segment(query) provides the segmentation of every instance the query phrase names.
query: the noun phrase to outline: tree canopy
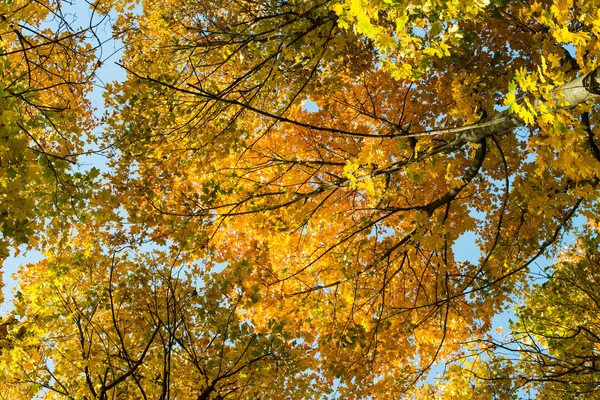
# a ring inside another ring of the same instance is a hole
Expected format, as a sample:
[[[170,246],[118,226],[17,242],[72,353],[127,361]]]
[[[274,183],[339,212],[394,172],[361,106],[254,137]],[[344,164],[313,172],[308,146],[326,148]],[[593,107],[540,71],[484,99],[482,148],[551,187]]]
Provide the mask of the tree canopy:
[[[7,398],[157,399],[356,398],[522,398],[536,394],[550,399],[600,397],[600,331],[597,326],[600,141],[596,136],[600,117],[600,4],[590,0],[415,0],[347,1],[161,0],[134,2],[99,0],[78,8],[85,23],[76,25],[69,6],[59,1],[7,1],[0,7],[0,257],[23,250],[40,250],[44,259],[18,268],[16,293],[0,323],[0,393]],[[516,306],[509,333],[492,335],[492,318]],[[96,73],[105,62],[124,71],[126,79],[100,83]],[[123,45],[119,60],[105,59],[102,30]],[[467,260],[457,256],[458,240],[472,236],[479,251]],[[105,114],[99,115],[88,96],[94,85],[102,85]],[[546,256],[556,259],[539,280],[537,261]],[[579,229],[578,245],[564,248],[561,238]],[[103,155],[107,165],[90,167],[89,154]]]

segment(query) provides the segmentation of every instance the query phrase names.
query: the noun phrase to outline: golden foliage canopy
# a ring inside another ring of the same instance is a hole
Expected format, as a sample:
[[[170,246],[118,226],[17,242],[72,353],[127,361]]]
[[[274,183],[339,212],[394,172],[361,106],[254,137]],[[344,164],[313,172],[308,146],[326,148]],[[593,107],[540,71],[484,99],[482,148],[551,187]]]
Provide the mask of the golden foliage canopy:
[[[530,269],[541,256],[555,253],[577,215],[585,217],[588,229],[597,229],[600,168],[597,100],[600,95],[600,3],[588,0],[509,1],[505,0],[190,1],[94,2],[89,26],[77,30],[69,24],[60,2],[29,2],[8,0],[0,13],[0,171],[2,255],[26,245],[44,252],[44,260],[21,267],[17,273],[18,291],[0,327],[0,386],[9,398],[286,398],[492,398],[513,398],[520,387],[547,393],[594,393],[598,380],[568,365],[595,360],[598,340],[593,316],[556,334],[553,320],[580,318],[577,295],[555,305],[548,297],[555,282],[579,282],[579,269],[595,267],[596,241],[587,241],[582,262],[556,263],[543,287],[532,286]],[[117,65],[127,78],[103,85],[106,111],[99,122],[87,97],[102,61],[100,31],[108,26],[124,49]],[[522,302],[508,342],[489,338],[493,317],[515,302]],[[475,236],[478,251],[466,260],[458,255],[457,240]],[[103,154],[109,160],[102,170],[81,167],[91,151]],[[442,386],[430,385],[434,368],[446,363]],[[552,379],[566,371],[573,376],[585,375],[582,384]],[[587,338],[555,345],[555,335]],[[572,348],[585,346],[586,359]],[[499,349],[510,349],[516,358],[507,357]],[[587,293],[597,290],[573,284]]]

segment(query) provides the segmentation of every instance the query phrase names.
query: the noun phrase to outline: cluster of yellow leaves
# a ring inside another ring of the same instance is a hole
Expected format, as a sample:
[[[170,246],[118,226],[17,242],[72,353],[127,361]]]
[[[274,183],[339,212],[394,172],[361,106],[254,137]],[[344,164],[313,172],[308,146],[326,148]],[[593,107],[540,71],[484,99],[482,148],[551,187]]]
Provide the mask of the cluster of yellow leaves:
[[[350,29],[372,40],[379,53],[384,67],[396,80],[419,80],[428,70],[431,59],[450,56],[454,48],[460,43],[463,36],[460,27],[460,20],[476,20],[490,3],[488,0],[463,1],[417,1],[401,2],[389,0],[372,1],[360,0],[351,0],[333,4],[332,10],[339,16],[338,24],[341,29]]]

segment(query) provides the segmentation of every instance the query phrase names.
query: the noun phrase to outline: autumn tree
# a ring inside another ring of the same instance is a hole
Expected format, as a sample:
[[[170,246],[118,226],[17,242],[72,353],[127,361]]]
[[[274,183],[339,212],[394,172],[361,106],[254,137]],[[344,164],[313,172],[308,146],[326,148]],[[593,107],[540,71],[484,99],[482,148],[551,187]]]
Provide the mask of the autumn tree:
[[[597,233],[589,231],[580,237],[577,244],[566,249],[555,264],[546,268],[529,290],[521,295],[514,320],[510,325],[509,331],[495,337],[479,338],[468,346],[462,356],[449,365],[448,372],[444,377],[444,384],[430,387],[430,395],[436,393],[444,398],[452,398],[452,393],[511,393],[516,398],[530,398],[559,399],[597,399],[600,380],[598,363],[600,343],[600,333],[598,329],[598,305],[600,301],[598,281],[599,250]],[[517,389],[521,389],[520,396]]]
[[[2,198],[0,206],[0,259],[4,260],[9,254],[9,246],[36,245],[40,231],[67,224],[66,216],[79,214],[83,206],[83,192],[92,185],[86,173],[76,171],[77,155],[84,151],[84,146],[95,123],[91,113],[91,106],[85,96],[90,91],[96,63],[95,49],[100,45],[93,38],[94,21],[79,27],[71,26],[76,22],[62,12],[61,3],[52,1],[27,1],[15,0],[3,2],[0,15],[0,191]]]
[[[319,374],[315,358],[316,348],[292,336],[287,330],[290,318],[270,321],[269,328],[254,326],[241,312],[260,302],[258,288],[245,283],[243,273],[251,267],[244,261],[223,272],[200,275],[196,271],[204,266],[182,253],[154,249],[110,248],[115,242],[97,244],[112,235],[78,226],[77,236],[37,264],[29,265],[21,271],[21,287],[14,302],[16,317],[5,320],[0,326],[2,375],[0,390],[5,398],[62,398],[102,399],[117,398],[145,399],[172,398],[216,399],[229,397],[260,398],[288,398],[300,393],[310,396],[332,391]]]
[[[11,352],[24,351],[30,363],[8,377],[34,393],[36,383],[62,396],[254,398],[259,390],[272,396],[309,397],[327,393],[342,398],[428,397],[427,389],[418,386],[437,362],[455,360],[489,331],[492,317],[528,286],[527,272],[536,259],[554,249],[578,213],[594,217],[598,195],[600,152],[596,135],[598,121],[600,8],[594,1],[337,1],[161,1],[144,1],[134,10],[126,11],[123,4],[109,1],[93,4],[102,13],[117,12],[114,34],[125,46],[119,65],[128,73],[125,82],[106,85],[107,127],[100,135],[110,161],[102,187],[78,206],[84,217],[64,236],[49,232],[47,259],[21,273],[21,294],[6,342]],[[37,311],[28,311],[37,293],[53,301],[45,312],[61,316],[31,337],[54,338],[30,348],[18,342],[20,326],[37,325]],[[480,251],[478,262],[460,261],[455,255],[457,238],[474,231]],[[485,393],[507,394],[522,383],[516,379],[503,386],[488,386]],[[513,371],[510,362],[497,359],[498,370]],[[45,277],[59,263],[65,276]],[[203,383],[190,389],[173,378]],[[47,293],[43,282],[58,282]]]
[[[145,4],[142,15],[123,17],[117,27],[127,48],[122,64],[130,80],[114,86],[110,104],[117,109],[107,139],[116,145],[113,180],[122,197],[131,199],[126,212],[150,238],[187,243],[189,250],[225,263],[244,258],[256,266],[249,275],[269,296],[262,297],[264,305],[253,317],[257,324],[266,315],[295,312],[298,321],[309,319],[323,339],[320,358],[335,377],[343,377],[340,390],[347,396],[364,388],[402,393],[436,361],[457,351],[467,338],[487,332],[491,318],[523,283],[528,266],[555,243],[578,210],[591,206],[596,198],[598,159],[593,100],[597,95],[595,6],[589,2],[572,3],[486,2],[402,4],[352,1],[344,3],[314,2],[191,4],[187,3]],[[478,263],[456,262],[452,244],[469,230],[478,233],[481,256]]]

